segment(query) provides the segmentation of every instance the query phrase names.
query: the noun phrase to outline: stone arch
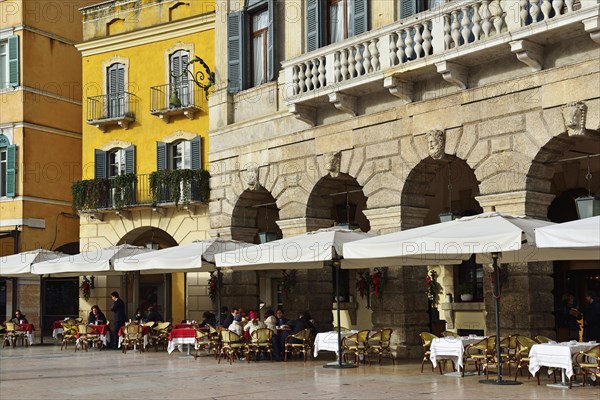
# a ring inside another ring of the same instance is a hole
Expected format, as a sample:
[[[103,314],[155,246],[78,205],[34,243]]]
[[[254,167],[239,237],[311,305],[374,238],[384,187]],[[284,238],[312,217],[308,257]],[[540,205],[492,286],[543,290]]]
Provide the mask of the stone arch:
[[[143,226],[141,227],[135,228],[129,231],[118,241],[117,245],[124,244],[129,244],[139,246],[148,246],[152,243],[158,244],[158,248],[166,248],[178,245],[177,241],[165,230],[151,226]]]
[[[457,157],[449,157],[443,160],[434,160],[430,156],[420,162],[408,173],[402,189],[401,203],[402,228],[431,224],[439,222],[439,213],[451,211],[458,215],[473,215],[483,211],[476,198],[480,194],[479,182],[470,166],[463,160]]]
[[[279,218],[279,211],[274,197],[263,186],[255,190],[245,190],[239,197],[232,212],[231,221],[231,231],[232,239],[254,243],[261,243],[261,235],[265,234],[269,241],[282,238],[282,233],[276,222]]]

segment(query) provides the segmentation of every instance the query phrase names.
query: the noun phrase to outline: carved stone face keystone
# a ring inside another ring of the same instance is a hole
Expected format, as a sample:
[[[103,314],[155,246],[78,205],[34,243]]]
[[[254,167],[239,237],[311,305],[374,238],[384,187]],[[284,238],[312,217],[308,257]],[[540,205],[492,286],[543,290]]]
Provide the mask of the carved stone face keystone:
[[[248,187],[251,190],[257,190],[259,187],[259,172],[258,167],[254,166],[252,166],[247,168],[246,175],[246,179]]]
[[[338,177],[340,173],[341,157],[341,152],[336,152],[328,155],[326,161],[325,165],[325,169],[328,171],[330,176],[334,178]]]
[[[585,127],[586,123],[587,105],[583,102],[573,102],[565,105],[562,109],[562,114],[569,137],[570,136],[576,136],[585,135],[586,131]]]
[[[445,156],[445,132],[441,130],[432,130],[426,133],[427,137],[429,155],[435,160],[442,160]]]

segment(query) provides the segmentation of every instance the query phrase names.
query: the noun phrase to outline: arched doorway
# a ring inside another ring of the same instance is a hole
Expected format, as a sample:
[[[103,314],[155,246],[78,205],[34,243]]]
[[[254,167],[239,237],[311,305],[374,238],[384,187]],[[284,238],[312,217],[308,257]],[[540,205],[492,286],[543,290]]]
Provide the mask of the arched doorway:
[[[564,133],[549,140],[540,150],[535,158],[528,175],[528,188],[539,188],[542,183],[542,188],[555,196],[548,207],[546,216],[550,221],[559,223],[571,221],[578,218],[575,199],[588,195],[597,196],[600,192],[600,141],[598,136],[592,133],[587,135],[575,136],[569,136]],[[600,272],[597,261],[554,261],[553,266],[553,277],[554,285],[553,290],[555,323],[557,340],[568,340],[569,336],[562,313],[563,299],[567,294],[572,294],[575,298],[575,303],[582,309],[585,305],[585,292],[591,290],[600,293]]]
[[[239,198],[234,208],[232,215],[232,239],[257,244],[263,242],[270,241],[282,238],[282,232],[276,222],[279,220],[279,209],[277,206],[275,198],[263,186],[255,190],[245,190]]]
[[[185,273],[163,274],[141,274],[137,272],[125,273],[121,286],[124,289],[121,296],[126,303],[127,314],[131,316],[138,307],[145,311],[151,306],[161,314],[165,320],[172,320],[174,317],[179,320],[184,318],[186,306],[185,295]],[[131,230],[120,239],[117,245],[128,244],[150,248],[157,250],[179,245],[173,237],[163,230],[152,226],[145,226]]]

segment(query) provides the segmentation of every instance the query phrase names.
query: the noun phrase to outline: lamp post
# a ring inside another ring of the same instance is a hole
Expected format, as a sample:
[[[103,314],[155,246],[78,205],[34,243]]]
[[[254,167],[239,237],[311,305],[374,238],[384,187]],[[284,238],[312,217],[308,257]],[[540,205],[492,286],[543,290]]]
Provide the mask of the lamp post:
[[[439,214],[439,218],[440,222],[448,222],[458,218],[458,216],[452,212],[452,192],[451,169],[451,161],[448,164],[448,204],[449,202],[448,212],[443,212]]]

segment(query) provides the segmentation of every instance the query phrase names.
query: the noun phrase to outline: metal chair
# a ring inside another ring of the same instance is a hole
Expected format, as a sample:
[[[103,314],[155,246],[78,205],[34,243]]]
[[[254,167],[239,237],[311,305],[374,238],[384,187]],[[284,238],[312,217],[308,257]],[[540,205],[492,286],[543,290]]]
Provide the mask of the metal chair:
[[[210,333],[199,329],[196,329],[196,335],[195,350],[194,359],[197,359],[200,350],[204,350],[208,351],[210,349],[211,345],[210,337]]]
[[[585,386],[587,377],[589,375],[595,377],[594,386],[600,377],[600,345],[597,345],[586,351],[581,351],[576,354],[573,358],[576,366],[578,366],[583,377],[583,386]],[[569,388],[571,388],[573,376],[569,382]]]
[[[369,345],[368,343],[370,331],[368,330],[363,330],[354,334],[347,336],[342,339],[342,353],[344,361],[347,362],[348,355],[351,354],[354,356],[354,363],[358,364],[362,355],[363,360],[368,361],[370,366],[370,360],[368,360],[367,353],[369,349]]]
[[[305,329],[297,333],[289,335],[285,338],[284,351],[284,359],[286,362],[289,354],[297,354],[302,353],[304,362],[306,362],[307,358],[307,354],[311,353],[313,344],[312,343],[312,329]]]
[[[247,361],[249,362],[251,353],[254,353],[255,357],[255,361],[258,361],[258,357],[261,352],[268,353],[271,361],[273,361],[272,346],[273,331],[268,328],[260,328],[255,330],[251,334],[250,341],[248,344]]]
[[[431,353],[430,348],[433,340],[439,337],[429,332],[421,332],[419,335],[421,339],[423,350],[423,358],[421,366],[421,373],[423,373],[423,368],[426,361],[432,362],[431,361],[430,357]],[[437,366],[439,366],[440,374],[442,374],[441,363]],[[432,371],[434,370],[433,363],[432,364]]]
[[[218,357],[218,363],[220,364],[221,357],[224,356],[228,359],[231,365],[235,359],[235,358],[239,358],[239,353],[245,353],[247,350],[247,346],[240,336],[234,332],[227,330],[220,331],[221,345],[220,351]]]
[[[391,359],[394,366],[395,362],[394,356],[391,351],[391,337],[393,330],[390,328],[385,328],[379,330],[374,333],[368,338],[369,348],[369,352],[377,355],[379,364],[381,364],[382,358],[384,356],[389,356]]]
[[[153,346],[155,346],[155,351],[158,351],[158,346],[162,344],[164,351],[168,343],[168,337],[172,326],[170,322],[160,322],[154,326],[151,331],[150,336],[150,341]]]
[[[522,368],[525,367],[526,369],[526,374],[529,380],[530,375],[528,369],[530,360],[529,355],[532,346],[536,344],[536,341],[530,338],[523,336],[517,336],[517,353],[516,355],[517,367],[515,375],[515,380],[516,382],[520,371],[522,376],[523,374]],[[536,375],[538,385],[540,385],[540,376],[539,371]]]
[[[144,352],[143,327],[136,323],[131,323],[122,327],[122,335],[121,348],[123,353],[126,354],[127,350],[131,345],[133,349],[134,348],[139,347],[140,352]]]
[[[16,344],[19,339],[21,340],[21,346],[29,346],[29,338],[26,331],[18,324],[11,321],[7,321],[4,323],[5,327],[5,338],[3,346],[4,348],[7,342],[13,347],[16,347]]]

